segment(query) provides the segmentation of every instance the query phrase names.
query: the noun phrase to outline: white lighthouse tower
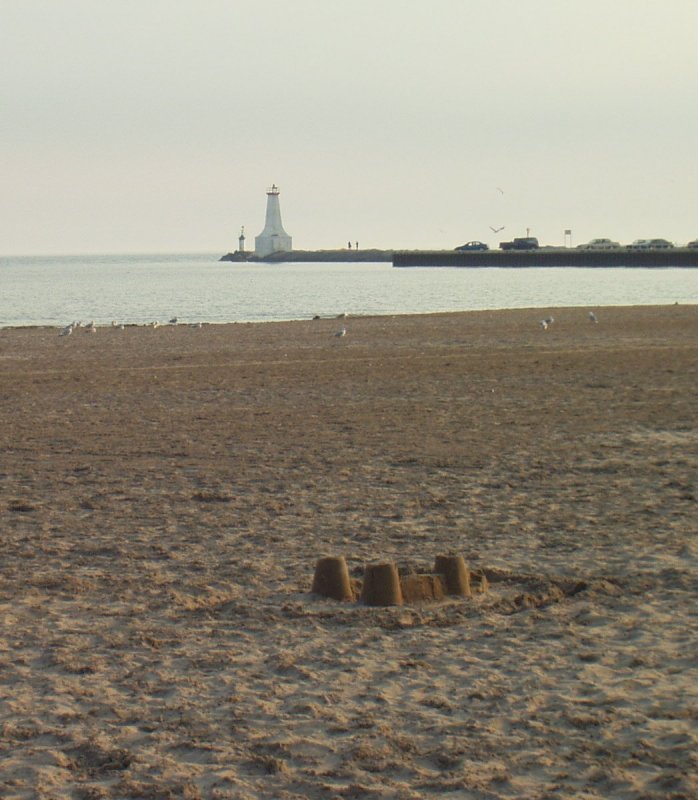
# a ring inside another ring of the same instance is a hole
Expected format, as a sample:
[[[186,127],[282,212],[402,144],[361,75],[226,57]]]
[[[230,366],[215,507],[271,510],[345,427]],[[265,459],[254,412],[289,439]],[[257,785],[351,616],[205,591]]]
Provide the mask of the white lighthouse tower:
[[[255,256],[264,257],[276,252],[290,252],[292,248],[292,237],[287,234],[283,228],[280,211],[279,198],[279,188],[274,185],[267,191],[267,200],[265,226],[261,234],[255,237]]]

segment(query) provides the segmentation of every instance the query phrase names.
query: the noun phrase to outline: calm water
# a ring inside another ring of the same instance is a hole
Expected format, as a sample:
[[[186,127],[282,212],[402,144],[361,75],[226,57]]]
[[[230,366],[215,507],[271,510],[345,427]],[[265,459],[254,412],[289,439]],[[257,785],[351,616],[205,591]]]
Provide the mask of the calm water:
[[[346,311],[352,315],[400,314],[445,311],[531,307],[637,305],[683,303],[698,304],[698,269],[620,269],[530,268],[526,269],[394,268],[389,264],[314,264],[254,265],[219,262],[215,254],[179,255],[112,255],[104,256],[0,257],[0,327],[34,325],[61,326],[76,319],[108,325],[113,319],[125,323],[164,322],[176,315],[181,322],[220,322],[306,319],[316,315],[327,316]]]

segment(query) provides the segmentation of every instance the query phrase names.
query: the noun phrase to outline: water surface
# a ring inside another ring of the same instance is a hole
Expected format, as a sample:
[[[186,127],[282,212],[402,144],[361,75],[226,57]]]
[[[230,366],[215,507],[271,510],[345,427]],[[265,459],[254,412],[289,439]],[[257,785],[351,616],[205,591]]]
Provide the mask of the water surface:
[[[355,315],[383,315],[530,307],[641,305],[681,303],[698,303],[698,270],[684,269],[572,268],[394,268],[388,263],[336,263],[240,264],[219,261],[215,254],[175,254],[167,255],[29,256],[0,258],[0,326],[62,325],[77,319],[108,325],[113,319],[130,325],[167,320],[175,316],[181,321],[225,322],[306,319],[316,315],[327,316],[345,312]]]

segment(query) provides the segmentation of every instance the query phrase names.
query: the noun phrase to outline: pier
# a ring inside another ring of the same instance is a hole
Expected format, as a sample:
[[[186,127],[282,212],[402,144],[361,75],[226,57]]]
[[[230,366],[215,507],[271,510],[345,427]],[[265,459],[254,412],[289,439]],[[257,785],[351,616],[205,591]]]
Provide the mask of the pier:
[[[293,250],[289,252],[274,252],[262,257],[251,253],[243,252],[227,253],[218,260],[223,261],[260,263],[309,262],[388,262],[393,260],[394,250],[366,249],[334,249],[330,250]]]
[[[623,248],[611,250],[583,250],[564,248],[543,247],[538,249],[522,251],[502,250],[474,251],[439,250],[395,250],[373,249],[293,250],[289,252],[279,251],[260,256],[252,252],[233,252],[223,255],[219,260],[240,263],[279,263],[302,262],[320,263],[325,262],[357,263],[392,262],[394,267],[455,267],[478,268],[494,267],[507,268],[551,267],[648,268],[698,268],[698,248],[680,248],[637,250]]]
[[[617,267],[675,268],[680,267],[698,267],[698,248],[679,248],[636,250],[623,248],[610,250],[583,250],[579,249],[543,247],[538,249],[521,251],[506,250],[466,251],[436,250],[395,251],[393,258],[393,267],[468,267],[473,268],[494,267],[511,268],[522,267],[598,267],[602,268]]]

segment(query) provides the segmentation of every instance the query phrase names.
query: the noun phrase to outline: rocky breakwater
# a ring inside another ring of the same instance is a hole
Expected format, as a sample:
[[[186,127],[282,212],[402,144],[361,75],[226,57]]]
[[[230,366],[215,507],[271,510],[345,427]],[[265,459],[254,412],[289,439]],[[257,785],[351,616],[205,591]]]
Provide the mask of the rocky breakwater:
[[[337,249],[335,250],[295,250],[288,252],[276,252],[263,257],[257,256],[253,253],[242,252],[238,251],[226,254],[219,259],[221,261],[261,263],[310,262],[392,262],[394,250],[370,249]]]

